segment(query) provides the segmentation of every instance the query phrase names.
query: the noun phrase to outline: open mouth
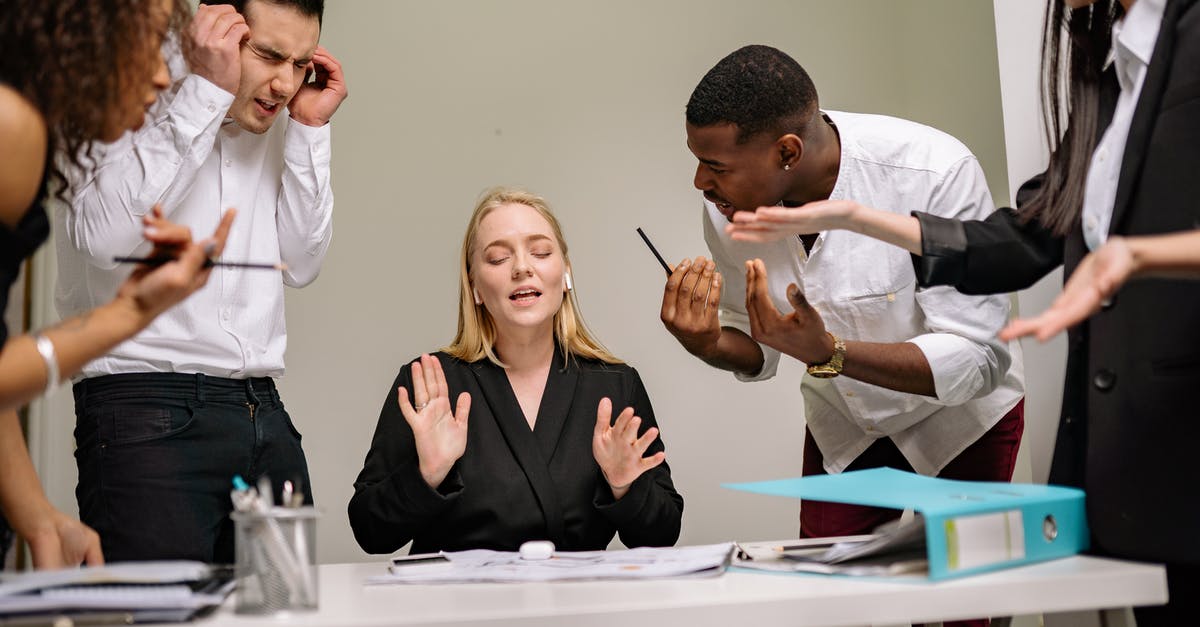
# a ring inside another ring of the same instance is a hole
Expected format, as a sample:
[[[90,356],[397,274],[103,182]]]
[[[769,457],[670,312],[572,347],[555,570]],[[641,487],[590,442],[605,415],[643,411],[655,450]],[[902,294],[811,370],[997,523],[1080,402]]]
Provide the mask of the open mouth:
[[[280,103],[259,99],[255,99],[256,104],[260,110],[260,112],[266,115],[272,115],[276,112],[280,105]]]
[[[731,203],[725,201],[717,197],[705,194],[705,198],[716,206],[720,212],[728,216],[734,212],[734,209]]]
[[[540,291],[532,288],[523,288],[515,291],[509,296],[510,300],[518,304],[528,304],[537,300],[542,294]]]

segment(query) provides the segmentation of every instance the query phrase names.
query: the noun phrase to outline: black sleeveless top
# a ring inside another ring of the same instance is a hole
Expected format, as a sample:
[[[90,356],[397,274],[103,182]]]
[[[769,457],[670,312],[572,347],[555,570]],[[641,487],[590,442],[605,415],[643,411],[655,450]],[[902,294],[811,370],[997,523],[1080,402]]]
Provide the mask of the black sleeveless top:
[[[0,313],[6,309],[11,288],[16,281],[23,261],[31,255],[48,238],[50,227],[42,202],[45,198],[45,180],[43,183],[42,190],[15,228],[10,230],[7,226],[0,224]],[[6,341],[8,334],[7,326],[0,317],[0,349]]]

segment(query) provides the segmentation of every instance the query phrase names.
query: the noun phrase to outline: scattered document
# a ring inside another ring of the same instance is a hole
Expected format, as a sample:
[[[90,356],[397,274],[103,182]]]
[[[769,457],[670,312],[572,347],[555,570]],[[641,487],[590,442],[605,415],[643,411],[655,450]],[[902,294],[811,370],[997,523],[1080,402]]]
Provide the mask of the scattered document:
[[[575,552],[557,551],[547,560],[523,560],[518,552],[479,550],[440,553],[446,560],[433,562],[419,561],[391,567],[390,574],[368,578],[367,584],[431,584],[487,582],[537,582],[583,580],[639,579],[674,577],[715,576],[724,572],[731,562],[734,547],[732,543],[672,548],[639,548],[627,550]]]
[[[919,515],[909,522],[894,521],[881,526],[873,534],[833,538],[811,539],[787,542],[740,544],[735,567],[776,572],[801,572],[858,576],[891,576],[914,573],[926,574],[928,566],[923,517]]]
[[[199,613],[220,605],[233,587],[232,573],[197,562],[173,561],[169,562],[132,562],[93,567],[1,574],[0,579],[0,620],[36,621],[43,617],[73,617],[86,622],[91,617],[120,618],[121,622],[170,622],[187,620]]]

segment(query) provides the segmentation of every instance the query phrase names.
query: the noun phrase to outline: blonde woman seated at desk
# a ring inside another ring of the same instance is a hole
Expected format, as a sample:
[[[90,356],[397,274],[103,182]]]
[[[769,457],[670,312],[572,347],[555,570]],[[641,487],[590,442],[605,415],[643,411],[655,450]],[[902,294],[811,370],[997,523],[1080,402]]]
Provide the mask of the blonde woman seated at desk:
[[[520,190],[496,189],[488,192],[475,208],[462,246],[459,325],[454,344],[434,355],[426,355],[402,368],[385,401],[373,440],[348,508],[351,525],[359,545],[369,553],[391,553],[413,540],[412,553],[482,548],[514,551],[527,540],[552,540],[560,551],[605,549],[616,532],[627,547],[674,545],[679,535],[683,501],[673,486],[650,402],[637,372],[604,349],[587,331],[573,296],[567,247],[558,223],[542,198]]]

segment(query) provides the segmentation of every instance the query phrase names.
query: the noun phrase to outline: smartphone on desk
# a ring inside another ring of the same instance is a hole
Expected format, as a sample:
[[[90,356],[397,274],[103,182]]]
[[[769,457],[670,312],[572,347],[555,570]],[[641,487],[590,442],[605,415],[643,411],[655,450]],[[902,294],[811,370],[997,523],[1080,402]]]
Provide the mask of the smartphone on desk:
[[[425,553],[423,554],[414,554],[392,557],[389,569],[391,572],[396,573],[410,566],[442,564],[448,564],[451,562],[447,558],[440,554],[432,553]]]

